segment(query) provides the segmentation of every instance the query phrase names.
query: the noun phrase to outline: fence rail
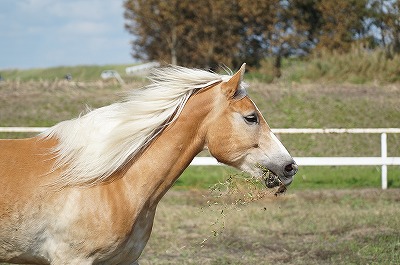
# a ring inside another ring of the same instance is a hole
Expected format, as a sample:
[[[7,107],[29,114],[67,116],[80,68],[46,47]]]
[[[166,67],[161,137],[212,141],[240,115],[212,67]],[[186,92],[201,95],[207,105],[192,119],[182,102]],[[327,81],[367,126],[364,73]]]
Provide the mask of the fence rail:
[[[381,179],[382,189],[387,189],[387,166],[400,165],[400,157],[387,157],[387,134],[395,133],[396,134],[400,133],[400,128],[320,128],[290,128],[288,129],[273,129],[272,131],[277,134],[381,134],[381,157],[295,157],[296,162],[301,166],[381,166]],[[47,129],[46,127],[0,127],[0,132],[5,132],[9,133],[18,132],[41,132]],[[195,157],[191,164],[192,165],[208,165],[212,166],[217,165],[221,165],[215,158],[209,157]]]

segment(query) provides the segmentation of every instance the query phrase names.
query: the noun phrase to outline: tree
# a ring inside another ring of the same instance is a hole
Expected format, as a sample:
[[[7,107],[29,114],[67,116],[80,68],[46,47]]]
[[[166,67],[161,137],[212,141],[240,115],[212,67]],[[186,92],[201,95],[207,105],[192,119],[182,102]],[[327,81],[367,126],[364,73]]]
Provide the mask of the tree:
[[[280,0],[208,0],[198,1],[192,0],[184,1],[172,0],[168,1],[160,0],[127,0],[123,3],[125,7],[126,29],[136,37],[132,43],[132,54],[135,58],[145,60],[157,60],[163,62],[188,66],[207,67],[215,69],[221,63],[235,68],[246,62],[251,66],[259,66],[259,62],[267,56],[271,50],[271,39],[274,20],[274,13],[279,4]]]
[[[266,57],[270,48],[270,44],[269,40],[271,35],[270,34],[273,27],[275,9],[279,0],[239,0],[238,2],[240,15],[239,16],[241,21],[240,52],[240,59],[247,62],[250,65],[254,67],[258,67],[261,59]]]
[[[394,12],[386,10],[384,16],[380,17],[376,15],[373,21],[381,28],[385,36],[384,41],[389,38],[394,45],[400,50],[400,31],[399,12],[400,0],[335,0],[205,0],[201,1],[191,0],[182,1],[176,0],[125,0],[124,4],[125,8],[126,29],[135,36],[132,45],[132,55],[136,58],[144,60],[156,60],[160,62],[216,69],[220,63],[236,68],[243,62],[247,62],[251,67],[258,67],[263,59],[267,57],[274,57],[275,74],[280,77],[281,58],[292,55],[305,55],[312,51],[326,50],[344,53],[349,51],[351,46],[354,42],[368,37],[369,23],[371,19],[369,5],[379,11],[379,3],[390,2],[393,7],[397,7]]]
[[[394,0],[371,0],[369,4],[369,9],[370,13],[369,16],[372,21],[373,29],[375,31],[370,33],[374,38],[386,51],[387,57],[392,58],[394,53],[400,54],[400,0],[392,1]]]
[[[308,53],[313,46],[313,39],[311,34],[314,27],[313,21],[309,18],[314,18],[318,13],[313,9],[314,1],[292,0],[281,0],[276,3],[273,25],[273,26],[270,32],[269,41],[271,46],[270,51],[271,55],[275,57],[274,64],[274,70],[276,78],[281,76],[281,65],[282,58],[292,55],[299,55]]]
[[[234,61],[232,54],[238,53],[239,43],[240,19],[237,18],[237,6],[226,0],[186,1],[172,0],[168,1],[158,0],[129,0],[124,3],[125,9],[126,29],[136,37],[132,44],[133,51],[132,55],[136,58],[147,60],[157,60],[167,63],[178,64],[186,66],[195,66],[215,68],[221,63],[232,65]]]
[[[297,43],[301,53],[306,54],[310,52],[315,47],[318,42],[321,27],[323,23],[322,18],[322,14],[318,7],[318,3],[322,0],[289,0],[291,13],[290,14],[293,20],[293,27],[298,36],[301,38]]]
[[[260,61],[259,58],[274,57],[274,73],[277,78],[281,75],[281,64],[282,58],[292,55],[307,54],[314,46],[316,27],[320,26],[320,13],[316,10],[315,5],[316,0],[258,0],[256,1],[239,1],[241,14],[244,20],[243,25],[247,30],[244,39],[244,50],[241,54],[246,55],[246,61],[252,61],[254,66],[258,66]]]
[[[133,53],[132,54],[134,58],[146,60],[153,60],[156,58],[161,61],[168,61],[173,64],[177,64],[177,50],[182,43],[178,40],[178,36],[183,34],[183,15],[176,11],[180,1],[168,1],[142,0],[126,1],[124,4],[126,10],[125,15],[127,22],[125,26],[128,31],[136,37],[132,42]]]
[[[263,59],[268,56],[276,56],[275,67],[277,76],[280,76],[280,65],[282,57],[295,53],[300,49],[306,50],[308,39],[305,31],[313,28],[306,23],[312,20],[299,19],[305,17],[296,8],[302,4],[300,0],[210,0],[199,1],[191,0],[186,1],[170,0],[127,0],[123,3],[125,7],[126,29],[136,37],[132,43],[132,54],[135,58],[145,60],[157,60],[162,62],[190,66],[215,68],[222,63],[232,67],[238,67],[243,62],[247,62],[250,66],[258,67]],[[309,8],[309,18],[313,10]],[[293,1],[298,5],[292,5]]]
[[[326,49],[330,51],[334,50],[341,53],[344,53],[349,51],[353,42],[357,39],[365,37],[366,33],[364,25],[364,22],[366,18],[367,10],[367,0],[338,0],[334,1],[328,0],[321,0],[317,2],[316,7],[321,15],[321,22],[318,34],[318,41],[316,47],[317,50]]]

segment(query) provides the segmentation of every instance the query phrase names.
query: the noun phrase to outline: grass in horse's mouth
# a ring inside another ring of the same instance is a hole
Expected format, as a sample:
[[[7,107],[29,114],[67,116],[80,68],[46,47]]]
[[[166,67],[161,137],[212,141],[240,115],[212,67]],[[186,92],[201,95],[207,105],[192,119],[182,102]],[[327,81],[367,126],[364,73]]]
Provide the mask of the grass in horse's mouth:
[[[262,170],[263,174],[262,177],[267,188],[273,188],[279,186],[279,187],[275,193],[273,194],[276,196],[280,194],[285,192],[287,189],[283,182],[282,182],[276,174],[264,166],[260,165],[257,166]]]

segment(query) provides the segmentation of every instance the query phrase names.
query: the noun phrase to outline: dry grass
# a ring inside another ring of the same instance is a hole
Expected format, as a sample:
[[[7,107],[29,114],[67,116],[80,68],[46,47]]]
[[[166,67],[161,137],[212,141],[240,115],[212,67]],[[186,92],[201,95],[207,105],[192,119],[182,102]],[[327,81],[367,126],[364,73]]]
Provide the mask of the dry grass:
[[[400,209],[398,205],[400,198],[399,190],[391,190],[385,191],[369,189],[368,190],[316,191],[289,192],[282,196],[274,197],[271,192],[262,198],[248,203],[237,203],[237,197],[243,198],[243,194],[237,193],[217,198],[208,192],[192,191],[170,191],[160,204],[157,213],[152,236],[140,260],[140,264],[301,264],[398,264],[400,260]]]
[[[366,49],[359,46],[353,46],[350,52],[343,54],[326,51],[322,51],[306,58],[305,60],[288,60],[285,64],[283,71],[283,77],[296,82],[327,82],[340,83],[345,82],[349,83],[362,84],[377,82],[383,84],[398,82],[400,81],[400,54],[395,55],[391,58],[387,58],[385,50],[379,48],[374,50]]]

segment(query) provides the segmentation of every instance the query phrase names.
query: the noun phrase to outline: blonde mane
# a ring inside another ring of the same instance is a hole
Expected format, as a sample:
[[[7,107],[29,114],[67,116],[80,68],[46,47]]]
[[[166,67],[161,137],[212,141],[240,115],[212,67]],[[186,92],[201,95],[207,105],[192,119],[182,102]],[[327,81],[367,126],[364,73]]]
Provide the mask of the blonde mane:
[[[121,168],[148,146],[155,137],[169,124],[177,118],[190,96],[197,91],[223,81],[229,80],[230,76],[217,74],[212,72],[175,66],[154,69],[149,77],[151,84],[139,89],[133,89],[124,101],[112,104],[92,111],[75,119],[61,122],[43,133],[41,137],[48,138],[54,137],[58,140],[58,144],[52,151],[56,160],[53,170],[62,169],[63,172],[55,184],[64,186],[75,185],[93,185],[107,180],[116,171]]]

